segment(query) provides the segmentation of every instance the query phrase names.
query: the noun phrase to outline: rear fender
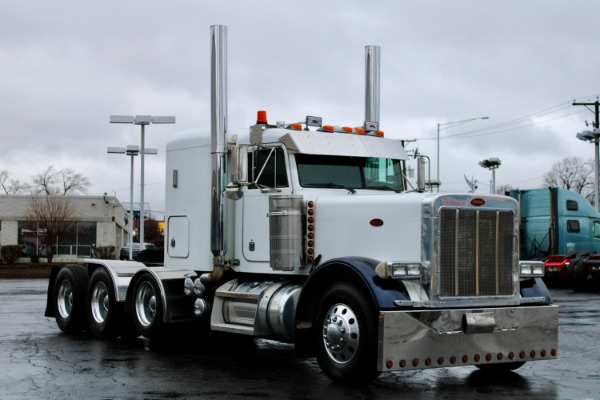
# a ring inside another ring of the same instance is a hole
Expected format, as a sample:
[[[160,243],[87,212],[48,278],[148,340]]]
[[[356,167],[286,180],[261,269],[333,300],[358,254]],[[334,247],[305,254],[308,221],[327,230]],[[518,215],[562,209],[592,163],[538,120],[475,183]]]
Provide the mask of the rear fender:
[[[154,267],[152,268],[145,268],[138,271],[131,277],[127,290],[124,312],[128,314],[133,313],[134,309],[135,295],[134,291],[138,281],[142,278],[144,274],[149,274],[154,277],[159,286],[160,293],[158,293],[163,303],[163,323],[185,322],[189,321],[193,316],[193,298],[184,296],[183,289],[183,283],[186,276],[193,275],[196,273],[190,270],[175,270],[162,267]]]

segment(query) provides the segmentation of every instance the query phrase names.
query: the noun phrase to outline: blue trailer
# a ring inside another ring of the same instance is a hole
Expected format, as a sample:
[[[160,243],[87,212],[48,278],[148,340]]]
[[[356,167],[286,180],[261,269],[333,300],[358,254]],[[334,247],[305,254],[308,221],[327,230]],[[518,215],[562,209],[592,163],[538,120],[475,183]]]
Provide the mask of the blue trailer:
[[[572,191],[560,188],[538,188],[540,189],[512,190],[507,194],[516,199],[520,205],[520,251],[522,259],[546,259],[546,270],[545,279],[551,284],[559,282],[565,283],[568,279],[568,266],[574,267],[573,260],[577,260],[582,269],[579,279],[593,281],[598,272],[592,269],[588,275],[583,264],[587,264],[600,253],[600,213],[584,197]]]

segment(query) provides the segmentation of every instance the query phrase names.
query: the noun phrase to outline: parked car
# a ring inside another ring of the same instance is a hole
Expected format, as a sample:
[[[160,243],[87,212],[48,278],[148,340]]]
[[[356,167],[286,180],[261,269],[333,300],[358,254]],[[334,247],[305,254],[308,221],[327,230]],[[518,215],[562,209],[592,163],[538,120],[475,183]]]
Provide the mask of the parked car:
[[[133,259],[137,259],[141,251],[144,250],[149,249],[154,247],[154,245],[150,243],[144,243],[143,249],[140,245],[140,243],[133,243],[133,250],[132,257]],[[129,255],[130,243],[127,243],[120,251],[120,260],[129,260]]]
[[[140,252],[136,260],[143,263],[147,266],[164,266],[164,247],[153,247],[148,249],[147,249]]]

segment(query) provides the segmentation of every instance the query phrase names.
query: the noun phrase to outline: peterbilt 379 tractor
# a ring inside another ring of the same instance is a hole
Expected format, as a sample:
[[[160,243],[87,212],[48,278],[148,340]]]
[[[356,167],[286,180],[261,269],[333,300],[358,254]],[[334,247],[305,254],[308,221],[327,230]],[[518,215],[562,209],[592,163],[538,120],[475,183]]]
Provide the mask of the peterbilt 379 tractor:
[[[166,147],[166,220],[164,266],[156,267],[133,261],[91,259],[84,265],[54,267],[49,283],[46,315],[54,317],[60,329],[68,334],[88,331],[97,337],[138,336],[175,338],[193,331],[202,334],[222,332],[294,343],[299,357],[316,357],[325,374],[335,381],[370,381],[382,372],[473,365],[483,369],[512,370],[528,362],[557,358],[558,310],[541,278],[544,270],[542,262],[519,260],[518,203],[510,197],[493,195],[425,193],[421,172],[415,189],[407,185],[402,163],[407,157],[400,141],[386,137],[379,129],[379,46],[366,46],[366,113],[360,127],[323,124],[321,116],[300,117],[300,121],[268,123],[266,112],[259,110],[257,121],[246,131],[234,132],[227,127],[226,26],[212,26],[211,31],[211,134],[184,133],[173,139]]]

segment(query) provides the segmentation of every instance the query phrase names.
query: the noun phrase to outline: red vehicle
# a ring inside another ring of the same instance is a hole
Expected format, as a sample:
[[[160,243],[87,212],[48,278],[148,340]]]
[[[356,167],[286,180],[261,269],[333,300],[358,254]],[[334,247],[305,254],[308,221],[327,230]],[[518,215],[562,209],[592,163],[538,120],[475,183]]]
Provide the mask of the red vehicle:
[[[544,262],[545,274],[543,279],[548,287],[562,287],[566,286],[567,278],[567,273],[569,265],[576,257],[576,254],[569,254],[565,255],[553,255],[548,257]]]

